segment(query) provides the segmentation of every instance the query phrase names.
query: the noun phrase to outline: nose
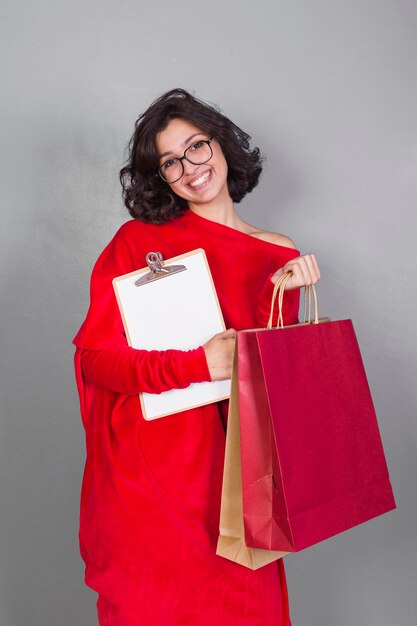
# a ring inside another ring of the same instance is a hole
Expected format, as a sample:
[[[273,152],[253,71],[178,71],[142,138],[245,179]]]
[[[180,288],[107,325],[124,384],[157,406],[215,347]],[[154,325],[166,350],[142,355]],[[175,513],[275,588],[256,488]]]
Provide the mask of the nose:
[[[199,165],[193,164],[185,158],[184,157],[183,164],[185,174],[192,173],[199,167]]]

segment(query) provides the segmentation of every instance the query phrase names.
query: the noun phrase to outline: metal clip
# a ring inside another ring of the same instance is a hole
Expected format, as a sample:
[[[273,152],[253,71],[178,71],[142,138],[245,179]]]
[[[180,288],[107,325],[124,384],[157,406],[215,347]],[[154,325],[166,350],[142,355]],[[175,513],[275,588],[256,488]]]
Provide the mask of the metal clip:
[[[185,271],[187,268],[183,265],[178,265],[170,266],[165,268],[163,258],[161,252],[149,252],[146,256],[146,262],[151,271],[135,281],[135,286],[140,286],[179,272]]]

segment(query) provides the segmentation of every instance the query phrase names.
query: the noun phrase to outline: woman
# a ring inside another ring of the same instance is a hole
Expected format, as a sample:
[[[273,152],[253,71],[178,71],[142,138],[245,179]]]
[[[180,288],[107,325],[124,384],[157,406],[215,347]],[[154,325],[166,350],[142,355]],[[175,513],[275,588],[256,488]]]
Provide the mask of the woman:
[[[297,322],[299,287],[315,283],[321,276],[314,254],[301,256],[290,238],[253,227],[239,217],[234,205],[256,186],[262,168],[259,149],[249,149],[249,136],[214,108],[177,88],[158,98],[136,122],[127,165],[120,171],[125,203],[134,219],[123,225],[98,259],[91,279],[91,304],[87,317],[76,338],[76,371],[87,442],[87,458],[81,498],[80,546],[86,566],[86,583],[98,592],[98,613],[100,626],[288,626],[290,622],[283,560],[252,571],[216,555],[227,409],[227,402],[215,403],[153,421],[142,419],[138,392],[158,393],[198,382],[230,378],[235,330],[266,325],[274,282],[283,271],[292,270],[283,309],[285,324]],[[165,259],[200,247],[205,249],[228,330],[192,350],[144,351],[128,347],[112,286],[112,278],[143,267],[146,253],[158,249]]]

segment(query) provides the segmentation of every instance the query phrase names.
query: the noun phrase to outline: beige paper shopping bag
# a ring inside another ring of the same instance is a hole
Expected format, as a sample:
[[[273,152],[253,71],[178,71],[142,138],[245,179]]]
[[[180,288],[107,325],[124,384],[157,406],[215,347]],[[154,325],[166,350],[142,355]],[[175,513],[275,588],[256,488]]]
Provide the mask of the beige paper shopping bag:
[[[284,556],[288,552],[272,551],[263,549],[247,547],[245,542],[243,518],[242,487],[241,458],[239,415],[237,379],[237,352],[235,349],[227,430],[220,521],[220,533],[216,553],[218,555],[255,570]]]

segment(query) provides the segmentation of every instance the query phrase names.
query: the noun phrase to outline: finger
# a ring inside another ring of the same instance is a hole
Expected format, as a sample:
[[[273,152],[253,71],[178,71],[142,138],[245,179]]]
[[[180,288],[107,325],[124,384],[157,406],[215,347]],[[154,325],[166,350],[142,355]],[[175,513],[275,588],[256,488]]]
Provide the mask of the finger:
[[[292,274],[291,278],[287,282],[284,288],[289,290],[299,288],[305,285],[308,279],[306,277],[304,273],[304,268],[302,263],[296,263],[291,267]]]
[[[320,271],[314,254],[308,254],[296,258],[287,263],[284,269],[290,269],[293,271],[294,267],[299,266],[303,274],[305,283],[301,286],[315,284],[320,278]],[[299,276],[298,272],[296,276]]]
[[[305,255],[305,261],[307,265],[310,278],[310,285],[316,283],[318,279],[312,256],[310,253],[309,255]]]
[[[315,276],[318,281],[320,278],[320,270],[316,259],[315,254],[311,253],[304,255],[308,263],[311,270],[312,276]]]
[[[304,256],[300,258],[298,265],[301,271],[300,278],[303,282],[301,283],[305,286],[311,284],[311,275],[309,266],[306,258]]]
[[[294,280],[290,282],[292,282],[292,288],[299,287],[307,285],[311,283],[311,277],[308,265],[304,256],[301,256],[289,261],[285,267],[286,270],[290,269],[293,273]]]
[[[321,275],[318,263],[314,254],[311,254],[316,273],[317,279],[318,280],[320,280],[321,276]]]
[[[321,276],[319,266],[314,253],[311,253],[304,255],[308,261],[309,265],[309,266],[313,268],[312,275],[312,276],[315,275],[316,281],[320,280]]]

